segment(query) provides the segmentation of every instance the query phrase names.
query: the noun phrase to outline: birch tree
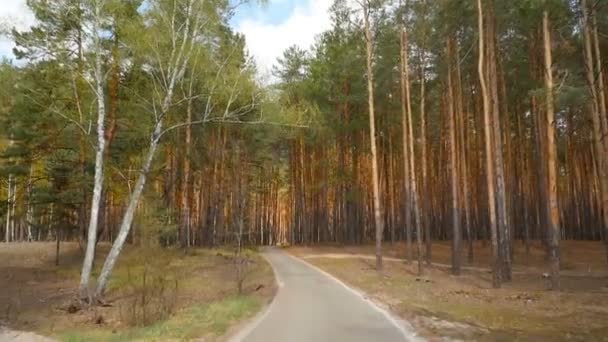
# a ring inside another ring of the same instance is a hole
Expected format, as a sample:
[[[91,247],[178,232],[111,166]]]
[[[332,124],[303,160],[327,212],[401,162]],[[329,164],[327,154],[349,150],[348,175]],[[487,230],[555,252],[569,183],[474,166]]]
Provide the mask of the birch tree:
[[[136,209],[142,195],[151,167],[162,137],[172,130],[190,125],[214,122],[226,122],[239,123],[241,118],[252,111],[257,101],[257,95],[251,95],[242,89],[246,73],[250,70],[247,64],[242,64],[234,75],[228,72],[227,67],[230,63],[234,64],[234,55],[230,53],[223,59],[219,60],[215,75],[208,83],[207,93],[176,100],[176,89],[189,86],[184,76],[193,61],[206,49],[211,49],[214,42],[208,35],[216,29],[223,12],[228,8],[206,8],[203,3],[195,0],[183,0],[177,1],[157,0],[150,2],[147,22],[149,34],[141,51],[148,63],[146,66],[149,79],[153,86],[154,93],[152,97],[141,96],[147,105],[152,118],[153,126],[149,137],[148,150],[145,154],[137,179],[129,196],[118,234],[104,263],[99,277],[95,294],[97,298],[103,296],[111,275],[131,229]],[[205,104],[197,119],[167,125],[172,109],[191,98],[205,97]],[[217,99],[224,96],[223,107],[219,108]],[[242,96],[251,96],[244,100]]]
[[[97,104],[97,143],[95,147],[95,162],[94,185],[87,234],[87,242],[84,261],[81,273],[80,285],[81,297],[86,298],[90,301],[91,294],[89,292],[91,273],[94,259],[99,217],[100,216],[99,209],[101,205],[104,177],[104,161],[106,140],[105,123],[106,110],[105,105],[106,100],[105,93],[105,73],[103,69],[102,26],[103,12],[103,8],[106,3],[106,0],[95,0],[93,5],[92,22],[92,33],[94,60],[93,74],[94,92]]]

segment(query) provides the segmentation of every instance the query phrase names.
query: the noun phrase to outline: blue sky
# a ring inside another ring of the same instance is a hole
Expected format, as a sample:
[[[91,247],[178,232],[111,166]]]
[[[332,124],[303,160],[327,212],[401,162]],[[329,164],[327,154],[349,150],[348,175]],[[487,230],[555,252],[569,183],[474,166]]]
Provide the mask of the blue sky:
[[[254,2],[239,7],[231,21],[231,24],[235,30],[245,35],[250,54],[254,56],[262,77],[267,77],[273,64],[286,48],[294,44],[306,49],[314,43],[315,36],[327,29],[330,25],[327,11],[333,0],[268,0],[267,5],[260,5]],[[25,4],[27,0],[0,0],[0,23],[7,23],[20,29],[25,29],[35,20]],[[0,56],[12,58],[12,43],[7,37],[0,37]]]
[[[285,21],[289,14],[292,13],[297,5],[302,6],[307,1],[301,0],[273,0],[264,5],[262,5],[255,3],[249,3],[237,9],[236,14],[231,21],[232,25],[235,26],[240,22],[247,19],[253,19],[265,22],[271,24],[279,24]]]

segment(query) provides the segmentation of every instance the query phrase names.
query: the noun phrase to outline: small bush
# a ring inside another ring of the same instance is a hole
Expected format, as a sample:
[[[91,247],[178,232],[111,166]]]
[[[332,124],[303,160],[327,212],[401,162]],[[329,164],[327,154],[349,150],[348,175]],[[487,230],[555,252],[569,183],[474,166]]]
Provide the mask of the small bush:
[[[121,319],[130,326],[146,326],[161,320],[166,319],[175,312],[178,293],[178,279],[169,277],[165,272],[157,270],[153,272],[145,265],[142,271],[136,278],[129,277],[126,285],[128,298],[120,309]]]

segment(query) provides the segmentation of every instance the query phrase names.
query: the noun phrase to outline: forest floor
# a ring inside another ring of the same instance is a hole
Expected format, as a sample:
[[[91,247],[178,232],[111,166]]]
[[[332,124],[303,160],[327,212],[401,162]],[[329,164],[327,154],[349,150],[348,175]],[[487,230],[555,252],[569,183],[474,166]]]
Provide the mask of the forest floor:
[[[121,257],[109,286],[106,298],[107,306],[76,311],[72,305],[78,284],[82,253],[76,243],[62,243],[59,266],[55,266],[55,243],[16,243],[1,245],[0,253],[0,326],[6,327],[1,332],[7,336],[27,331],[65,341],[179,340],[202,339],[206,341],[224,339],[225,334],[234,326],[251,316],[270,301],[276,290],[272,269],[262,257],[251,251],[246,252],[250,261],[245,279],[243,295],[237,295],[236,273],[232,250],[226,249],[191,249],[187,256],[181,250],[129,247]],[[96,265],[100,266],[109,246],[99,245]],[[36,335],[31,334],[32,341],[37,341]]]
[[[474,263],[466,263],[466,250],[463,254],[463,269],[461,277],[451,276],[449,267],[451,251],[449,242],[433,244],[433,267],[426,268],[423,277],[417,277],[417,263],[407,264],[404,260],[406,248],[404,243],[384,244],[384,271],[380,274],[375,271],[374,245],[348,246],[293,247],[288,249],[291,253],[319,267],[365,293],[411,323],[419,334],[432,340],[444,337],[463,339],[490,340],[554,340],[608,341],[608,276],[604,247],[600,242],[581,242],[563,241],[562,246],[562,264],[561,291],[548,291],[548,279],[543,276],[547,268],[544,261],[544,252],[540,245],[533,246],[526,261],[524,247],[517,243],[514,255],[513,280],[496,290],[491,287],[490,248],[475,243]]]

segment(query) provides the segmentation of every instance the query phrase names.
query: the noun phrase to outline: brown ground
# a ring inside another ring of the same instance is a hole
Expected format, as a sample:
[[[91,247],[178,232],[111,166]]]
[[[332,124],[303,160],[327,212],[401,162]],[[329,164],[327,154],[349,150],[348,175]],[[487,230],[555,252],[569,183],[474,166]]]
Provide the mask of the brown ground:
[[[403,260],[405,244],[385,245],[385,269],[381,275],[374,268],[373,246],[353,246],[343,247],[331,246],[308,248],[297,247],[289,248],[291,252],[335,275],[346,282],[366,292],[376,300],[387,305],[396,313],[410,321],[422,335],[432,338],[446,337],[485,340],[578,340],[582,341],[599,340],[608,340],[608,280],[603,246],[599,243],[565,241],[562,245],[562,291],[548,291],[548,279],[541,276],[546,270],[543,253],[539,245],[533,248],[527,262],[523,248],[518,245],[515,252],[514,279],[499,289],[492,289],[489,268],[489,249],[477,243],[475,247],[475,263],[466,263],[466,253],[463,257],[464,272],[457,278],[449,274],[450,246],[446,243],[436,243],[433,247],[433,261],[435,265],[426,271],[423,277],[416,276],[416,263],[408,266]]]
[[[134,307],[135,299],[141,297],[140,285],[143,273],[147,273],[148,283],[157,281],[160,287],[171,288],[165,292],[173,296],[169,300],[173,306],[172,312],[176,314],[190,307],[217,302],[234,297],[236,293],[235,273],[231,250],[193,250],[187,257],[181,251],[156,248],[152,249],[131,248],[122,255],[109,287],[107,298],[108,307],[97,307],[91,310],[82,310],[76,313],[68,313],[69,304],[75,297],[82,256],[77,244],[64,242],[60,256],[61,266],[55,266],[54,243],[14,243],[0,245],[0,325],[22,331],[33,331],[67,340],[89,340],[81,332],[95,331],[100,340],[104,340],[107,333],[118,333],[132,329],[134,319],[129,311]],[[244,285],[247,301],[244,310],[253,310],[268,301],[274,293],[274,282],[271,267],[256,254],[251,254],[253,262]],[[100,246],[96,265],[100,265],[109,246]],[[228,328],[226,322],[221,322],[221,326],[214,325],[212,331],[216,334]],[[163,332],[159,332],[154,338],[163,339]],[[206,315],[202,307],[196,314]],[[138,330],[137,334],[144,336],[148,333]],[[195,332],[207,334],[203,328]]]

